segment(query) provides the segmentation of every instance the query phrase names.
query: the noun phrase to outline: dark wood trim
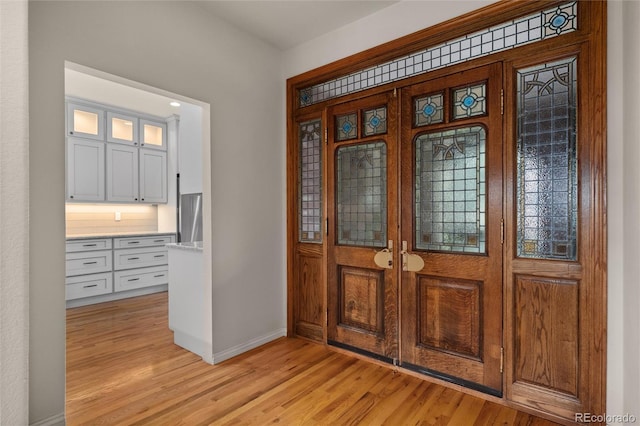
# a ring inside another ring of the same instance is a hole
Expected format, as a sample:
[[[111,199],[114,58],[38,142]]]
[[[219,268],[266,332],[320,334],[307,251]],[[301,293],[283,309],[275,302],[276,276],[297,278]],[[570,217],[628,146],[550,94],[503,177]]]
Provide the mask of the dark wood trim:
[[[555,0],[540,1],[504,0],[486,6],[428,28],[413,33],[317,68],[288,79],[287,84],[296,89],[316,84],[352,72],[409,54],[446,41],[487,28],[518,17],[562,3],[562,1]]]

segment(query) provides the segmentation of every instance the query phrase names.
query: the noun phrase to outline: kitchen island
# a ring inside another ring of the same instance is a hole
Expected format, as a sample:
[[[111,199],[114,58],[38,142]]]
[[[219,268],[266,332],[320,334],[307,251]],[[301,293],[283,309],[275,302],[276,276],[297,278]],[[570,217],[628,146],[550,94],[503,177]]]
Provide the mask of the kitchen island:
[[[205,286],[204,278],[203,247],[202,242],[167,243],[169,272],[168,299],[168,313],[169,327],[174,333],[174,343],[200,356],[206,362],[213,364],[212,339],[212,314],[211,289]]]

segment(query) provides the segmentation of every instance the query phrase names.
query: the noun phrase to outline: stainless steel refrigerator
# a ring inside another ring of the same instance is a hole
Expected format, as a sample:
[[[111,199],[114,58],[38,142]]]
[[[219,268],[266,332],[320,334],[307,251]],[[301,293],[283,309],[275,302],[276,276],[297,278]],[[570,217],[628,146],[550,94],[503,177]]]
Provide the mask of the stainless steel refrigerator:
[[[188,194],[180,194],[178,210],[178,242],[188,242],[203,241],[202,226],[202,193],[190,193]]]

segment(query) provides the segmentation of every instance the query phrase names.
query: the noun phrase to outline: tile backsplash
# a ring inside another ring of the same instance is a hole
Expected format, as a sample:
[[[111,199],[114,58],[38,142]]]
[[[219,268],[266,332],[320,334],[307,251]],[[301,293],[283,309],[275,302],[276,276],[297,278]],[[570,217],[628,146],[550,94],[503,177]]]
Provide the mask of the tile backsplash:
[[[68,203],[66,207],[66,235],[71,236],[91,234],[106,234],[138,232],[142,233],[158,231],[158,211],[156,205],[120,205],[74,204]],[[116,220],[118,215],[120,220]]]

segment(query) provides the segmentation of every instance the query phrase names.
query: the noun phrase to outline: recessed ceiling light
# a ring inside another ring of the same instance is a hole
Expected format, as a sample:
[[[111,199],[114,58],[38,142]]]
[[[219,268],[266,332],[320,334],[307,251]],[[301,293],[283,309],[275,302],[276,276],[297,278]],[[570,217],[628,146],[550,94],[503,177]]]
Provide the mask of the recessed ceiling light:
[[[180,103],[176,101],[172,101],[171,103],[170,101],[170,106],[175,107],[180,107],[181,104]]]

